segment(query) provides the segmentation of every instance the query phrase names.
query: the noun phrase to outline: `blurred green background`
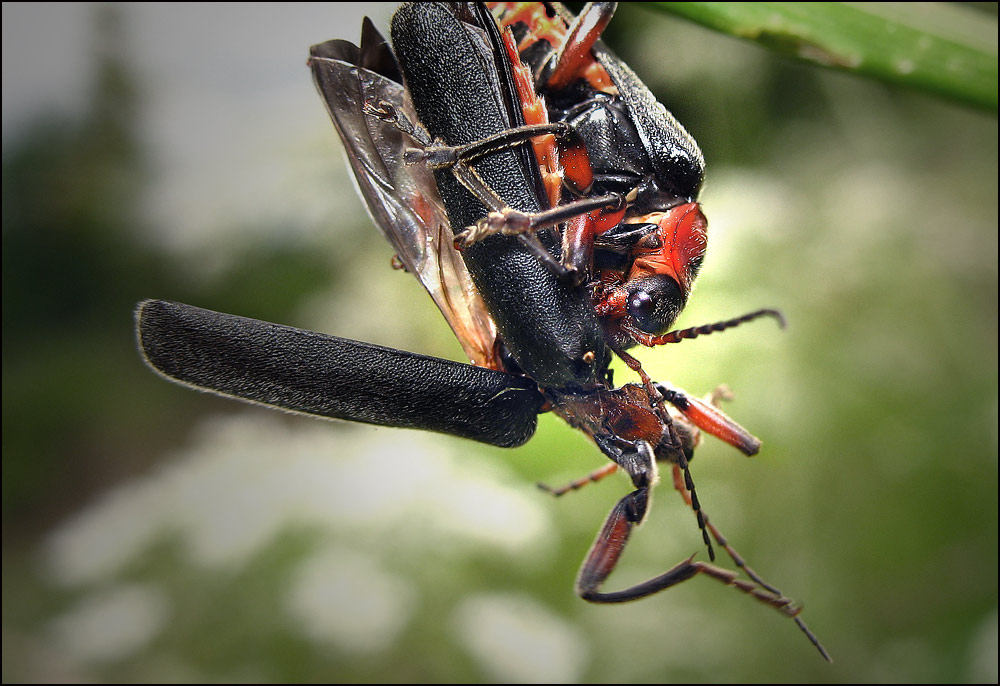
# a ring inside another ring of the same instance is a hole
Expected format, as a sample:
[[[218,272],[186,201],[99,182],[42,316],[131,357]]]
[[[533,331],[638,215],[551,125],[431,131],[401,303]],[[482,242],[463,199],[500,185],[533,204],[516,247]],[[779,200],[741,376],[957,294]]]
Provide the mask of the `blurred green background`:
[[[535,489],[534,482],[562,483],[602,464],[598,450],[548,415],[527,447],[507,451],[423,433],[314,421],[225,401],[166,383],[144,367],[134,347],[131,310],[142,297],[162,298],[455,359],[462,351],[415,279],[389,268],[391,254],[354,198],[333,130],[304,65],[308,45],[334,37],[355,38],[364,12],[385,27],[391,6],[3,6],[3,681],[188,681],[997,682],[997,117],[872,82],[788,62],[759,48],[638,7],[622,6],[606,37],[700,142],[709,165],[704,201],[711,235],[708,259],[680,326],[706,323],[764,306],[780,307],[791,323],[783,333],[768,322],[640,355],[651,374],[700,395],[726,381],[737,395],[726,411],[765,441],[753,460],[711,440],[702,446],[692,467],[705,510],[756,570],[806,606],[803,616],[836,659],[826,665],[788,619],[706,578],[620,608],[590,606],[571,593],[576,569],[605,514],[629,486],[617,476],[556,502]],[[665,483],[647,523],[636,533],[610,587],[622,588],[703,550],[693,517]],[[968,9],[996,26],[996,7]]]

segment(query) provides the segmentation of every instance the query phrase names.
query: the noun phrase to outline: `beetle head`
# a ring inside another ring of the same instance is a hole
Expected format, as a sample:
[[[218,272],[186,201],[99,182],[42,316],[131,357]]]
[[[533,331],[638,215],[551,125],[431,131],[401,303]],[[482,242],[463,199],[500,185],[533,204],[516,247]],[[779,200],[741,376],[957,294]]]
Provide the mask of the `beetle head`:
[[[664,212],[656,212],[629,221],[653,225],[657,228],[639,241],[633,250],[633,261],[624,283],[628,292],[627,311],[633,325],[642,332],[653,334],[664,333],[671,327],[685,305],[704,256],[707,239],[707,222],[697,203],[690,202],[674,207]]]

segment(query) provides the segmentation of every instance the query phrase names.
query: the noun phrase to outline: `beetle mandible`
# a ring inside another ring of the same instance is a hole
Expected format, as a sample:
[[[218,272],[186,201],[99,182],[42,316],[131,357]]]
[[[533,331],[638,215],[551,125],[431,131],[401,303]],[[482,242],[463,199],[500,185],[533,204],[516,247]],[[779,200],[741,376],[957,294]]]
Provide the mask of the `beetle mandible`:
[[[543,11],[560,29],[535,68],[539,91],[551,95],[553,121],[534,122],[524,116],[535,88],[511,42],[511,17],[496,7],[501,23],[480,3],[409,3],[401,6],[392,20],[392,49],[366,19],[360,48],[342,40],[312,46],[310,64],[369,209],[403,265],[420,279],[460,338],[473,366],[162,301],[146,301],[136,310],[139,345],[152,369],[172,380],[233,397],[313,415],[437,431],[502,446],[517,446],[532,436],[538,412],[550,409],[591,437],[613,464],[554,493],[560,494],[621,468],[635,488],[614,506],[580,570],[576,592],[591,602],[612,603],[638,599],[704,573],[790,615],[825,657],[830,657],[798,616],[800,608],[749,568],[700,508],[688,465],[702,429],[753,455],[760,442],[711,404],[652,381],[624,349],[636,343],[660,344],[724,329],[775,311],[763,310],[713,325],[665,333],[683,307],[700,260],[706,225],[696,201],[703,165],[699,148],[629,69],[597,41],[614,8],[588,5],[575,22],[559,7]],[[675,487],[695,512],[712,560],[713,538],[749,577],[691,558],[652,579],[622,591],[600,591],[621,555],[631,530],[644,519],[660,463],[671,465]],[[640,374],[643,383],[614,389],[608,365],[615,352]],[[607,115],[630,131],[625,145],[608,145]],[[562,172],[561,160],[591,171],[554,184],[544,172]],[[552,160],[538,153],[550,133],[560,139]],[[616,94],[594,90],[605,79]],[[529,20],[526,36],[539,31]]]

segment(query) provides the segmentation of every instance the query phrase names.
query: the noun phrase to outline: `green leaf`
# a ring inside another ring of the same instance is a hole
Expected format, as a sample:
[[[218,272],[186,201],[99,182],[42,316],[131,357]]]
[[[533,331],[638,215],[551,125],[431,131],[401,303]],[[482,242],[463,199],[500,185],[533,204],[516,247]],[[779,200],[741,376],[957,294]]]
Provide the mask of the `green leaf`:
[[[831,2],[797,3],[753,2],[658,2],[653,4],[666,11],[730,35],[758,42],[773,50],[795,58],[922,91],[991,111],[997,112],[997,15],[966,7],[936,3],[841,3]]]

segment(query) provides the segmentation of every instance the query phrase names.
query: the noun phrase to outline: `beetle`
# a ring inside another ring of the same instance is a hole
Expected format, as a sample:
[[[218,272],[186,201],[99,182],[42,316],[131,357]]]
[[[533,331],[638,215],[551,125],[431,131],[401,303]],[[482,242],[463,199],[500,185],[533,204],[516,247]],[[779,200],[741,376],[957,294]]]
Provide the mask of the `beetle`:
[[[799,617],[800,608],[749,568],[702,511],[688,466],[702,429],[753,455],[761,443],[714,406],[651,379],[624,349],[630,345],[672,342],[727,328],[775,311],[764,310],[713,325],[665,333],[685,301],[690,282],[676,272],[669,277],[674,285],[651,294],[643,288],[656,273],[633,277],[608,265],[608,253],[620,253],[635,264],[646,255],[671,256],[660,235],[666,229],[704,235],[704,220],[695,202],[701,171],[700,151],[635,76],[587,31],[583,52],[595,55],[623,97],[616,103],[592,95],[574,96],[589,114],[570,125],[575,105],[562,110],[560,126],[534,125],[524,120],[524,83],[514,77],[520,58],[510,48],[510,34],[481,4],[402,4],[391,21],[392,48],[366,19],[360,47],[341,40],[313,46],[308,63],[345,147],[360,190],[376,223],[395,249],[398,261],[421,280],[458,336],[473,364],[467,365],[164,301],[141,302],[136,314],[139,346],[151,368],[172,380],[236,398],[318,416],[437,431],[505,447],[516,446],[531,438],[539,411],[550,410],[591,437],[613,464],[586,479],[552,491],[560,494],[622,468],[635,488],[614,506],[583,563],[576,584],[577,594],[591,602],[614,603],[642,598],[703,573],[790,615],[825,658],[830,657]],[[672,465],[674,486],[696,513],[711,559],[713,538],[750,577],[690,558],[657,577],[622,591],[600,590],[621,556],[631,530],[644,519],[660,463]],[[572,137],[561,151],[599,170],[625,164],[627,149],[602,150],[589,122],[613,103],[634,131],[646,160],[638,177],[577,183],[571,200],[563,203],[543,178],[535,144],[541,131]],[[689,149],[690,171],[667,167],[654,140],[682,138]],[[614,388],[608,366],[613,353],[622,357],[644,382]],[[593,60],[574,57],[576,67],[552,66],[548,81],[551,91]],[[557,54],[578,53],[578,32],[570,23]],[[642,296],[613,297],[611,289],[638,279]],[[680,196],[671,177],[698,177]],[[528,218],[529,227],[510,227],[510,218]],[[670,301],[664,312],[652,318],[661,298]],[[688,267],[696,273],[700,255],[692,255]],[[578,277],[599,276],[597,287]],[[630,210],[637,221],[622,221]]]
[[[561,273],[594,282],[595,307],[605,329],[605,338],[621,350],[638,343],[650,346],[673,341],[656,336],[667,332],[685,305],[705,252],[707,223],[696,200],[704,177],[704,161],[696,142],[656,100],[627,67],[604,47],[598,38],[614,12],[615,3],[590,3],[573,22],[560,7],[541,3],[490,3],[494,15],[504,30],[502,37],[524,123],[520,131],[530,136],[550,208],[543,218],[526,218],[505,208],[459,233],[461,243],[466,246],[492,233],[536,229],[568,216],[563,235]],[[519,131],[506,131],[497,139],[507,146]],[[489,191],[471,187],[487,205]],[[560,200],[566,190],[574,199],[564,204]]]

